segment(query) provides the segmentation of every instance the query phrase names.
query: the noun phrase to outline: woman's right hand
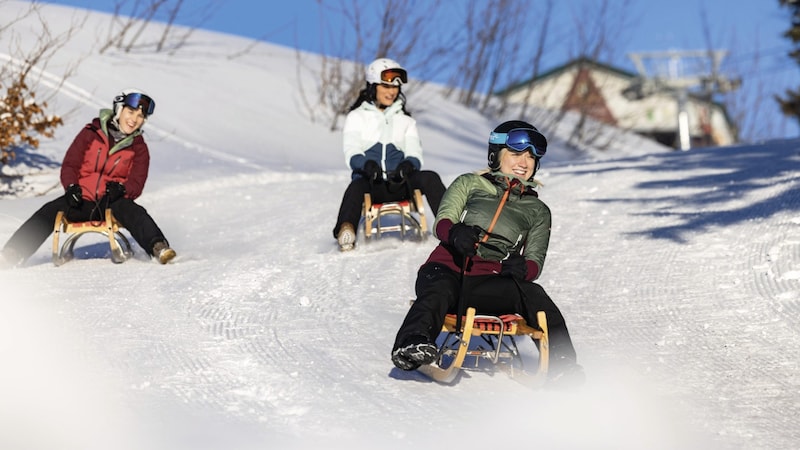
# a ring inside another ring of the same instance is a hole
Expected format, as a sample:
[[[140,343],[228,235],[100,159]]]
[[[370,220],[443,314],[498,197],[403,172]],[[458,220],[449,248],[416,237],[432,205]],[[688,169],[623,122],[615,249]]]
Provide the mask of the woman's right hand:
[[[366,178],[372,183],[377,181],[381,177],[382,171],[380,165],[376,161],[372,160],[367,160],[362,170]]]
[[[457,252],[466,257],[470,257],[476,255],[476,244],[478,243],[481,230],[481,228],[477,226],[469,226],[461,222],[460,222],[453,225],[450,229],[448,235],[448,242]]]
[[[70,184],[65,191],[65,197],[69,207],[76,208],[80,207],[83,201],[82,196],[82,188],[77,184]]]

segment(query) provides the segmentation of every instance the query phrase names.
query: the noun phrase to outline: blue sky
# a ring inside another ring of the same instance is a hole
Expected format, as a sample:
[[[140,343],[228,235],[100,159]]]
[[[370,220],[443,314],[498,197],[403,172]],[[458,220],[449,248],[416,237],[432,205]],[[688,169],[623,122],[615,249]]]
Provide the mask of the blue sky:
[[[752,67],[751,60],[757,56],[760,60],[757,69],[743,74],[747,88],[755,90],[759,86],[765,86],[775,94],[782,94],[785,88],[796,89],[800,78],[800,68],[786,56],[791,44],[780,35],[789,27],[789,10],[780,8],[778,0],[677,0],[663,2],[648,0],[629,0],[627,11],[629,26],[613,37],[621,48],[609,63],[626,70],[635,71],[627,53],[669,50],[686,50],[707,49],[709,39],[713,47],[731,51],[725,63],[745,71]],[[267,41],[314,52],[325,50],[325,42],[320,33],[322,12],[318,0],[302,0],[258,2],[250,0],[218,1],[212,17],[203,23],[203,28]],[[556,32],[566,32],[585,9],[587,1],[559,2],[560,16]],[[773,137],[797,136],[800,132],[795,121],[782,119],[775,106],[770,114]],[[49,2],[111,12],[114,3],[105,0],[59,0]],[[556,67],[568,61],[571,56],[568,49],[551,49],[545,69]],[[322,2],[331,7],[352,3],[338,0]],[[466,1],[456,0],[446,7],[457,8]],[[614,8],[624,4],[623,0],[611,0]],[[423,8],[427,0],[416,2]],[[331,20],[332,14],[327,14],[325,20]]]

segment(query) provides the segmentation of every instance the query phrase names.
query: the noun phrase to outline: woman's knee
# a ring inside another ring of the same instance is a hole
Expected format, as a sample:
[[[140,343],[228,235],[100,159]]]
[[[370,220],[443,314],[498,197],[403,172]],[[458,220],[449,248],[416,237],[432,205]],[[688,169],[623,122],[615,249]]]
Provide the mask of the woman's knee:
[[[346,194],[362,194],[370,191],[370,182],[364,178],[357,178],[353,179],[346,189]]]
[[[524,283],[523,300],[525,307],[531,315],[535,315],[539,311],[544,311],[548,318],[548,322],[559,323],[563,323],[564,319],[558,307],[541,286],[535,283]]]
[[[423,265],[418,272],[417,280],[415,285],[415,289],[418,300],[432,297],[439,298],[458,298],[460,285],[458,279],[458,275],[445,266],[436,263]]]

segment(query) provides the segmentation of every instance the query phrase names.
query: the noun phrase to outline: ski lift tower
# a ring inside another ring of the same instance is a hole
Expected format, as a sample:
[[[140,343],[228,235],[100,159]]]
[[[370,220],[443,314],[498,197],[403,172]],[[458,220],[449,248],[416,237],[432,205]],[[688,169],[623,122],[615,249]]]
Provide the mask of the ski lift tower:
[[[686,51],[670,50],[669,51],[653,52],[629,53],[628,57],[633,61],[639,75],[623,93],[629,99],[639,99],[658,93],[669,93],[675,97],[678,107],[677,123],[681,150],[689,150],[691,146],[687,105],[689,90],[699,88],[710,100],[714,94],[728,92],[739,87],[740,80],[730,80],[718,73],[722,59],[727,55],[727,50],[690,50]]]

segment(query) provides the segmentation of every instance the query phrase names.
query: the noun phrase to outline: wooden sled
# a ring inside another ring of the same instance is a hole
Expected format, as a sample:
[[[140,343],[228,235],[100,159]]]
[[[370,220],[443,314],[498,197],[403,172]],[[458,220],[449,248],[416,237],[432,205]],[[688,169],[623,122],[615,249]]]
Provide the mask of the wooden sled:
[[[476,315],[475,308],[469,307],[462,321],[462,330],[456,330],[456,315],[447,315],[441,331],[447,334],[439,349],[438,361],[434,364],[422,366],[417,370],[436,381],[445,384],[452,384],[456,379],[468,356],[475,358],[475,366],[480,358],[484,358],[496,364],[500,359],[521,359],[514,338],[518,336],[529,336],[537,347],[539,352],[538,369],[534,377],[534,384],[543,384],[546,379],[549,366],[549,341],[546,315],[542,310],[537,313],[538,328],[530,327],[521,316],[514,314],[500,316]],[[485,344],[489,347],[471,345],[476,338],[481,338],[481,344]],[[450,359],[448,366],[442,367],[446,359]]]
[[[414,189],[413,199],[409,199],[391,202],[379,203],[372,203],[370,192],[365,194],[362,211],[362,219],[364,230],[364,236],[367,243],[374,236],[380,238],[382,234],[390,232],[399,233],[403,241],[409,233],[420,240],[424,240],[427,236],[427,223],[425,215],[422,194],[419,189]],[[394,219],[391,225],[382,221],[390,216]]]
[[[73,258],[74,254],[73,249],[78,238],[85,234],[90,232],[102,234],[108,238],[111,251],[111,260],[115,263],[121,263],[128,259],[133,253],[131,245],[127,238],[120,232],[121,226],[112,213],[111,209],[105,209],[105,220],[101,221],[73,222],[68,221],[64,212],[60,210],[55,221],[52,254],[53,263],[57,266],[64,264]],[[66,237],[63,244],[59,244],[63,233]]]

